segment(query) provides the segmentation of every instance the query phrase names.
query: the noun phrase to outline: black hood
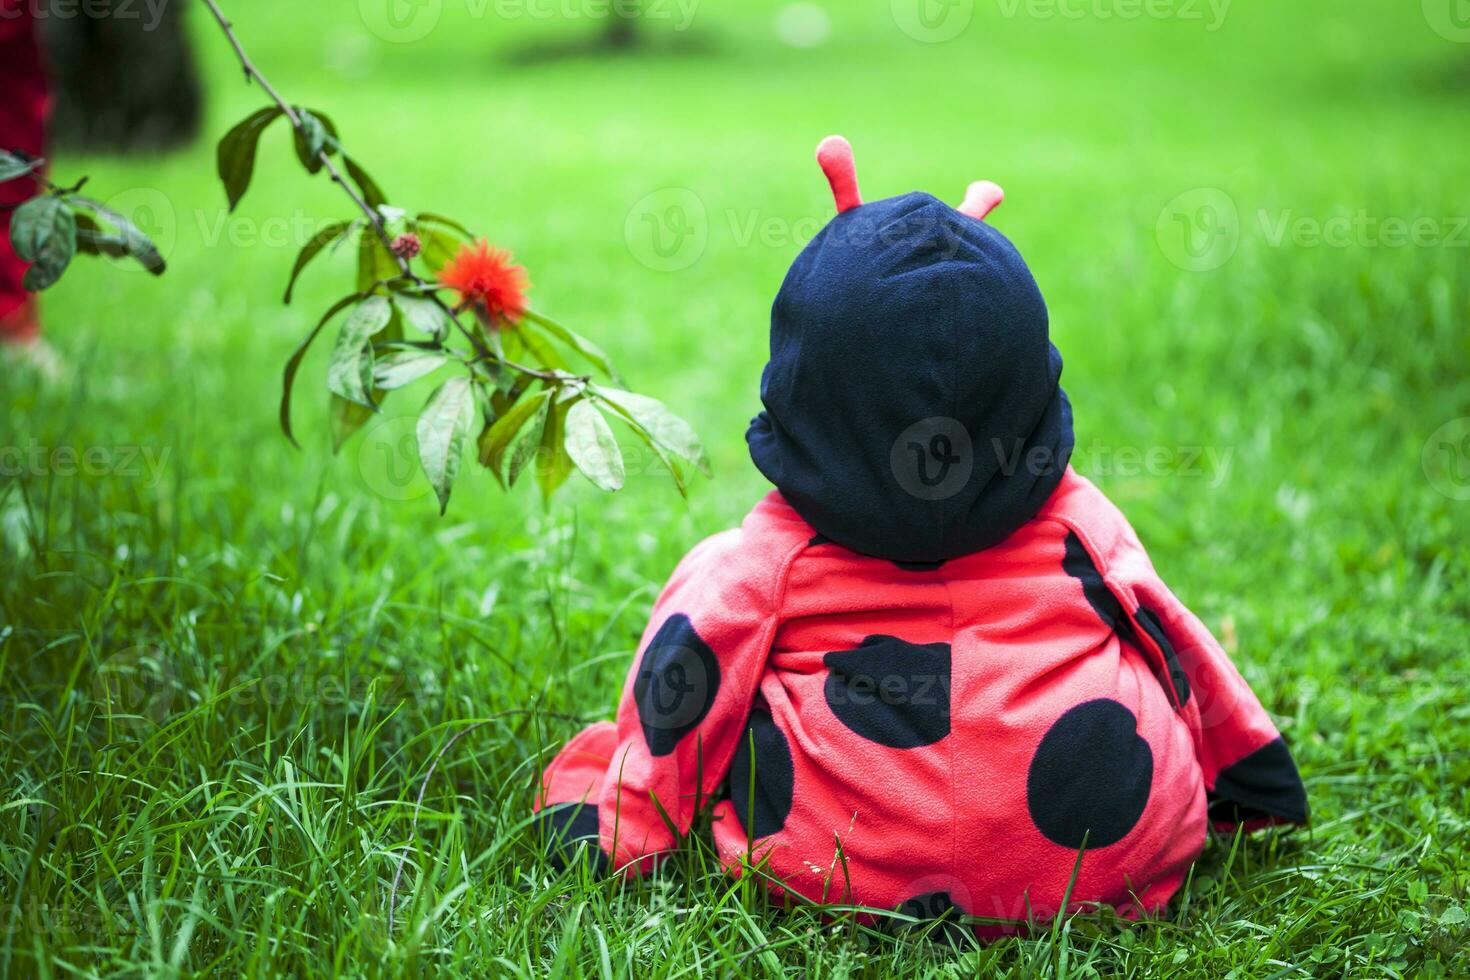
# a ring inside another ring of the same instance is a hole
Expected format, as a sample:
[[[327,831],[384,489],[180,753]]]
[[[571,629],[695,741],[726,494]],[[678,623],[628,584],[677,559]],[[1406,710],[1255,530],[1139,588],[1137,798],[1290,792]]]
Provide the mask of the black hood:
[[[807,245],[790,269],[773,306],[769,361],[762,375],[761,396],[765,408],[746,433],[755,465],[818,533],[854,551],[900,562],[940,562],[997,544],[1035,515],[1062,477],[1073,447],[1071,408],[1059,384],[1061,356],[1049,340],[1046,304],[1016,248],[995,229],[922,192],[859,205],[838,215]]]

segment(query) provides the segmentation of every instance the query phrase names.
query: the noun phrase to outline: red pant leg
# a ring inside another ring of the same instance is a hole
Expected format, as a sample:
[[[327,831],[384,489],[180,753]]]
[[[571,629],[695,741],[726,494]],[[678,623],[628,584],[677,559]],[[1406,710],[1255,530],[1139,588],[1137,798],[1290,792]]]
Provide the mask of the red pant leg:
[[[26,0],[0,0],[0,93],[0,148],[40,157],[44,151],[44,132],[49,96],[31,3]],[[26,178],[0,183],[0,340],[20,340],[34,335],[38,328],[34,303],[21,284],[26,267],[13,250],[10,240],[11,208],[37,193],[37,179]]]

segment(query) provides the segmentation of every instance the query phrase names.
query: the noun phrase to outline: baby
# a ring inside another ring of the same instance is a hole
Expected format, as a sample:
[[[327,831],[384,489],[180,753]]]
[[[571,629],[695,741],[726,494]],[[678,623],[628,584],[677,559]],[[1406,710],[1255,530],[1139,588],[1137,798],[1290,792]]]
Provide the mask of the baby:
[[[1070,465],[1073,421],[1042,295],[1016,248],[983,219],[1003,196],[994,183],[974,183],[958,210],[922,192],[862,204],[849,144],[831,136],[817,150],[839,212],[797,257],[775,300],[761,412],[746,434],[754,463],[775,487],[736,528],[703,541],[680,563],[655,606],[616,715],[576,735],[545,771],[538,816],[559,861],[583,840],[597,861],[630,876],[650,871],[709,806],[716,849],[732,872],[754,866],[779,894],[1007,927],[1100,902],[1132,917],[1164,907],[1203,848],[1207,829],[1306,823],[1307,797],[1291,755],[1267,713],[1208,630],[1162,583],[1127,519]]]

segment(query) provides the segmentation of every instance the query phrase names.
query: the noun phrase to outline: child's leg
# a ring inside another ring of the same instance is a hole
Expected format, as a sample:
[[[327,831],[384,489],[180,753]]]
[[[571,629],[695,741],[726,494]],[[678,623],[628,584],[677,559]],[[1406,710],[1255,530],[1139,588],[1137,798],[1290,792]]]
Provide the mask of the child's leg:
[[[0,92],[0,148],[38,157],[44,153],[44,132],[48,95],[31,3],[21,0],[0,0]],[[34,176],[0,183],[0,341],[32,340],[39,328],[34,301],[21,285],[26,266],[15,253],[10,241],[11,208],[37,193],[38,181]]]

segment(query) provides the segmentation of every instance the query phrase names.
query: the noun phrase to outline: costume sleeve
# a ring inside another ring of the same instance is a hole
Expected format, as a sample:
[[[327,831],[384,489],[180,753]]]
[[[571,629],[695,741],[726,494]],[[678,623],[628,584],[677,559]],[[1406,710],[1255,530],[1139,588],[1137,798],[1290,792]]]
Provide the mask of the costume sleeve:
[[[1244,824],[1250,829],[1272,823],[1306,824],[1308,817],[1306,793],[1292,755],[1260,701],[1208,629],[1164,584],[1130,526],[1118,513],[1119,526],[1102,559],[1109,586],[1126,608],[1137,642],[1157,659],[1157,669],[1177,708],[1190,725],[1208,794],[1210,820],[1219,828]]]
[[[596,838],[603,860],[633,875],[651,869],[656,856],[673,848],[726,775],[749,714],[776,627],[787,567],[800,549],[779,536],[751,534],[744,528],[722,533],[700,544],[681,562],[657,602],[622,692],[615,722],[593,725],[575,737],[546,769],[537,808],[553,848],[553,858],[564,858],[574,842]]]

